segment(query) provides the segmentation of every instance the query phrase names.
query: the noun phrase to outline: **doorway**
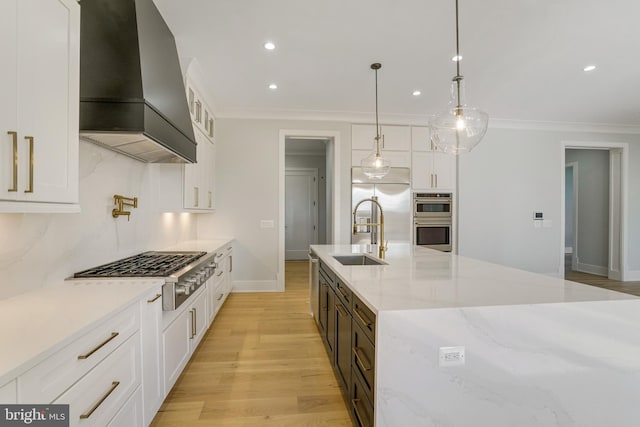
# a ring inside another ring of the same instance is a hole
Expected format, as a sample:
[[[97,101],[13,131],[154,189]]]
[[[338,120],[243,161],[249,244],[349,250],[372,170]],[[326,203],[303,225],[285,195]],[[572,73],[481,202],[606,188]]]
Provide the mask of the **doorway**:
[[[625,256],[626,252],[625,217],[628,147],[626,143],[563,142],[562,157],[562,214],[564,218],[562,225],[562,259],[560,263],[563,278],[569,272],[574,271],[603,276],[616,280],[624,280],[626,273]]]
[[[299,177],[295,178],[290,174],[288,179],[287,169],[291,172],[295,169],[317,169],[316,226],[317,238],[314,243],[322,244],[340,241],[340,173],[341,164],[339,153],[341,148],[339,131],[289,130],[280,130],[279,155],[279,196],[278,259],[279,269],[277,276],[277,291],[285,291],[285,260],[291,257],[307,260],[309,244],[299,243],[289,232],[288,226],[292,223],[292,204],[287,208],[287,181],[291,184],[300,188],[308,185],[299,182],[305,180]],[[304,197],[298,197],[299,201],[289,202],[302,207]]]
[[[318,242],[318,168],[291,168],[287,167],[285,174],[285,261],[306,260],[309,246]]]

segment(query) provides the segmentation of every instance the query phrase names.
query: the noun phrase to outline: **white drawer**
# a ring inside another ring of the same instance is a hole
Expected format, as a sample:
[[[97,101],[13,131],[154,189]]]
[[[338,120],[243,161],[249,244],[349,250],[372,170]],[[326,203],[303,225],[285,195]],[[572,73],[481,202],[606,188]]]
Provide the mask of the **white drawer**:
[[[85,374],[95,366],[134,333],[139,329],[139,314],[138,305],[134,304],[123,312],[102,323],[90,332],[80,337],[64,348],[34,367],[18,378],[19,401],[32,403],[45,404],[53,401]]]
[[[0,387],[0,404],[15,404],[17,401],[16,384],[16,380],[13,380],[1,386]]]
[[[140,341],[139,336],[137,332],[56,400],[55,404],[70,404],[70,427],[105,426],[121,409],[132,394],[141,385],[140,372]]]
[[[109,423],[106,427],[143,427],[142,412],[143,406],[142,387],[138,387],[138,388],[120,410]]]

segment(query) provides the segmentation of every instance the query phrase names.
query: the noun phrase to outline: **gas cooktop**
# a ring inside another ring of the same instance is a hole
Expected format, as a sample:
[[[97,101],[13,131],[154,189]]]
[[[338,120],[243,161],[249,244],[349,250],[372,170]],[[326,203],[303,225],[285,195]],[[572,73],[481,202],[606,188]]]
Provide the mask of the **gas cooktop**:
[[[74,278],[98,278],[121,277],[166,277],[180,270],[205,255],[207,252],[171,252],[149,251],[83,271],[74,274]]]

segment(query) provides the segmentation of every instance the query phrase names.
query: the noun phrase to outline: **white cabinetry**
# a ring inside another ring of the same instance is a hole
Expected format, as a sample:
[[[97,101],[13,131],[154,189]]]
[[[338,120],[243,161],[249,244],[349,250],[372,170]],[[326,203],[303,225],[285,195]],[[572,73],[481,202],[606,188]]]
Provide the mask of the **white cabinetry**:
[[[380,142],[380,148],[384,150],[407,151],[411,150],[411,133],[409,126],[385,125],[381,125],[381,134],[385,137]],[[352,150],[372,150],[375,143],[376,129],[375,125],[358,125],[354,124],[352,127]]]
[[[456,157],[452,155],[438,152],[430,141],[429,130],[427,127],[411,127],[412,151],[412,160],[411,164],[412,178],[412,186],[413,190],[446,190],[453,191],[455,188]]]
[[[191,210],[200,210],[211,211],[215,209],[215,145],[202,133],[200,129],[194,127],[194,132],[197,144],[197,164],[188,164],[184,166],[184,208]]]
[[[193,352],[199,343],[209,324],[207,315],[206,286],[198,289],[185,303],[186,307],[180,307],[178,312],[165,312],[164,316],[172,317],[164,329],[163,336],[164,370],[164,386],[165,394],[169,392],[177,380]]]
[[[411,163],[411,131],[409,126],[381,125],[381,134],[385,137],[379,142],[383,157],[389,159],[390,163],[392,167],[410,167]],[[351,141],[352,145],[352,166],[359,166],[361,160],[371,154],[375,147],[376,125],[358,125],[354,124],[352,127]]]
[[[7,0],[0,3],[0,54],[4,60],[0,72],[0,212],[65,212],[78,211],[78,160],[79,40],[80,5],[74,0]]]
[[[141,359],[140,322],[138,305],[134,304],[95,327],[89,332],[77,338],[61,349],[18,377],[17,382],[19,392],[18,403],[53,403],[70,405],[70,425],[106,426],[126,404],[134,393],[140,390],[141,380]],[[137,405],[137,412],[128,425],[142,426],[142,405]]]
[[[164,390],[163,371],[162,326],[162,289],[159,287],[140,301],[142,360],[142,394],[144,398],[143,408],[144,412],[144,425],[149,425],[163,401],[165,396]],[[134,400],[131,405],[138,405]]]

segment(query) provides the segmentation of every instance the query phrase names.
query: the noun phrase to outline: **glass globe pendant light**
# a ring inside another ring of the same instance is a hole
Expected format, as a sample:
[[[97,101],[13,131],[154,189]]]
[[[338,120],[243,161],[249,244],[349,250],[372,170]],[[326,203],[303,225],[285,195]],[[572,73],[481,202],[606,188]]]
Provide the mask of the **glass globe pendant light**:
[[[448,109],[436,115],[433,119],[431,125],[433,142],[438,149],[444,152],[456,155],[471,151],[483,138],[487,130],[489,118],[488,114],[476,108],[467,106],[465,100],[463,77],[460,73],[459,30],[458,15],[458,0],[455,2],[456,24],[456,64],[456,76],[452,79],[450,99]]]
[[[381,63],[374,63],[369,67],[375,71],[375,98],[376,120],[376,135],[374,139],[375,142],[374,149],[370,155],[361,160],[361,167],[364,174],[370,178],[382,178],[389,172],[390,168],[389,160],[382,157],[380,149],[380,140],[385,138],[380,133],[380,129],[378,119],[378,95],[377,72],[381,67]]]

